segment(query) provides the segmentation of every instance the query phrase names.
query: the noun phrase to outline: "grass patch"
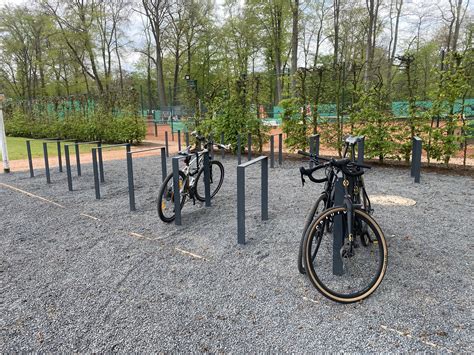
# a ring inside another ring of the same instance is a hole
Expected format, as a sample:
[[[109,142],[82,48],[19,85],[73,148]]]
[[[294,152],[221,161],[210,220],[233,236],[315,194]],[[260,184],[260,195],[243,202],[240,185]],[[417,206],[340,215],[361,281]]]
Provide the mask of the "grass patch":
[[[27,138],[13,137],[7,137],[7,145],[9,160],[20,160],[28,158],[27,153],[26,144]],[[43,141],[39,141],[31,140],[31,152],[33,158],[39,157],[43,157]],[[48,145],[48,157],[57,157],[57,142],[49,142]],[[92,148],[96,147],[95,143],[94,145],[80,145],[80,153],[91,153]],[[61,154],[64,155],[64,144],[71,144],[74,142],[61,142]],[[71,155],[75,153],[75,147],[70,145],[70,153]],[[121,149],[119,147],[111,149]],[[1,151],[0,154],[1,157]]]

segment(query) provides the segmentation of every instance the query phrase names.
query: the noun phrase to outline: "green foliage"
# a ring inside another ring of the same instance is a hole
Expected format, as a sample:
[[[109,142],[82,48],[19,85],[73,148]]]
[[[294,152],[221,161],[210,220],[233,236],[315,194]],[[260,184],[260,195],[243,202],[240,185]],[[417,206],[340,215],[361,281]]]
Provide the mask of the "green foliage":
[[[19,108],[15,108],[10,115],[6,115],[5,120],[5,127],[7,135],[11,136],[33,138],[55,138],[85,141],[101,140],[108,143],[139,142],[143,140],[146,134],[146,123],[138,114],[129,109],[122,109],[119,115],[115,115],[102,109],[99,109],[87,117],[77,112],[73,113],[62,119],[41,114],[32,119]]]
[[[267,140],[266,134],[269,129],[263,123],[247,106],[242,104],[241,100],[237,97],[215,97],[208,105],[208,111],[204,119],[195,128],[202,134],[208,135],[212,134],[218,142],[223,132],[224,134],[224,139],[227,144],[231,144],[234,150],[236,149],[238,136],[240,133],[242,148],[246,145],[248,132],[252,135],[253,147],[258,143],[260,152],[264,142]]]
[[[438,160],[443,160],[445,164],[448,164],[450,159],[460,148],[460,143],[461,137],[459,136],[456,128],[461,125],[461,120],[459,116],[454,113],[454,106],[457,98],[464,96],[470,88],[469,81],[469,74],[466,70],[466,66],[469,62],[469,58],[463,58],[460,54],[454,53],[449,53],[444,64],[448,70],[436,71],[440,78],[439,86],[435,89],[433,94],[434,98],[432,108],[427,112],[427,116],[432,117],[440,117],[444,118],[444,124],[439,127],[433,127],[433,124],[425,129],[427,140],[425,148],[429,157]]]
[[[282,130],[287,136],[285,143],[290,150],[297,150],[299,149],[304,150],[308,148],[308,143],[307,134],[308,128],[306,120],[306,112],[302,108],[304,105],[301,99],[297,98],[290,99],[285,99],[280,102],[280,105],[283,109]]]
[[[366,136],[365,145],[365,155],[369,158],[378,157],[381,162],[387,157],[392,156],[398,144],[394,140],[394,133],[397,128],[392,124],[393,120],[389,110],[384,109],[384,96],[380,89],[370,88],[358,94],[359,100],[354,104],[353,109],[352,119],[355,125],[355,134]]]

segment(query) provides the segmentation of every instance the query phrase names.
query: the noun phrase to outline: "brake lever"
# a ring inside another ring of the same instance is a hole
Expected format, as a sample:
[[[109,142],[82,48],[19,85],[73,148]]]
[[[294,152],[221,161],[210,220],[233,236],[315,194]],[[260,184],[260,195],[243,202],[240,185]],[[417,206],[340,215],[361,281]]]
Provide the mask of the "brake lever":
[[[304,187],[305,181],[303,173],[300,173],[301,177],[302,185],[302,187]]]

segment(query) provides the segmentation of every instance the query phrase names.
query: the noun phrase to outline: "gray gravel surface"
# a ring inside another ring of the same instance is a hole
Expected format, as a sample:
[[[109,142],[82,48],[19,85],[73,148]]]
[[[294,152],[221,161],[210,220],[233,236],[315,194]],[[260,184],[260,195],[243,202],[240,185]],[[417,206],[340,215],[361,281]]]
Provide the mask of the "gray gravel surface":
[[[43,352],[167,351],[228,352],[303,352],[326,351],[375,352],[400,351],[473,352],[472,313],[472,274],[474,185],[472,177],[422,173],[422,184],[414,184],[408,170],[377,167],[365,175],[369,194],[391,194],[410,198],[418,202],[413,206],[375,206],[375,217],[384,231],[389,245],[389,267],[383,283],[370,298],[355,304],[343,305],[324,299],[296,268],[297,249],[306,213],[322,187],[309,183],[302,189],[297,168],[302,162],[285,162],[282,168],[270,169],[269,221],[260,221],[259,166],[247,168],[247,245],[236,245],[236,160],[225,158],[226,175],[223,188],[212,201],[212,207],[189,203],[183,209],[183,226],[162,223],[157,216],[155,201],[161,175],[159,157],[134,159],[137,212],[129,213],[125,161],[105,161],[106,182],[102,187],[103,200],[95,201],[91,165],[83,165],[83,176],[74,178],[75,191],[68,193],[65,173],[52,172],[52,185],[47,185],[42,170],[32,180],[26,172],[0,176],[0,308],[0,352],[38,351]],[[60,205],[40,199],[37,195]]]

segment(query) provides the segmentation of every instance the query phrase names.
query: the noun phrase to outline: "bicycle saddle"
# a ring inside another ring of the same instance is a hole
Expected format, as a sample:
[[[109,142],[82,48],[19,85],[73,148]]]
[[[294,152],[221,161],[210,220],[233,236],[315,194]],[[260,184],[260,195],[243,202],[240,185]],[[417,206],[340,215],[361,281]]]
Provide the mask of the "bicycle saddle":
[[[353,145],[357,143],[361,140],[362,136],[349,136],[345,138],[345,142],[349,144],[349,145]]]
[[[192,146],[190,145],[188,146],[183,150],[179,151],[178,154],[181,155],[186,156],[191,154],[191,150]]]

